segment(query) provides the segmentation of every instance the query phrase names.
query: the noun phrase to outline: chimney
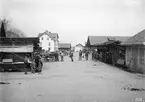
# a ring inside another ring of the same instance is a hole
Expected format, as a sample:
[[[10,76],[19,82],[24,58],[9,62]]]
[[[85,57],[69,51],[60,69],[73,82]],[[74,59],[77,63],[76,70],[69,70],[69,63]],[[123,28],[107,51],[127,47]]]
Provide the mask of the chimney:
[[[48,30],[44,31],[47,33],[48,33]]]
[[[46,30],[45,32],[48,33],[52,33],[50,31]]]

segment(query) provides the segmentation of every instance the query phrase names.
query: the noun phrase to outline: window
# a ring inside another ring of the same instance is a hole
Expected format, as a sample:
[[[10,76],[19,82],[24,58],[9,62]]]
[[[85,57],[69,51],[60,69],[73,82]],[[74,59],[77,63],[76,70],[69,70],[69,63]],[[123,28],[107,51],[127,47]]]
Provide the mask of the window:
[[[47,37],[47,40],[49,40],[49,37]]]
[[[43,40],[43,37],[40,39]]]

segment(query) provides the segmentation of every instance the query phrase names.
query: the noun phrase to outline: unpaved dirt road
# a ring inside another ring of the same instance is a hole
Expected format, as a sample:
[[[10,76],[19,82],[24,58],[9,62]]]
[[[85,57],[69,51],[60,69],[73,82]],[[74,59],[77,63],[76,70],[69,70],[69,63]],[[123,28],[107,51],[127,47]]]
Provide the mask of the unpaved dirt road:
[[[0,102],[145,102],[145,76],[140,74],[134,74],[121,70],[118,68],[105,64],[101,62],[94,62],[90,60],[88,61],[82,60],[84,61],[78,61],[78,59],[76,56],[74,62],[71,62],[70,58],[66,57],[65,56],[64,62],[60,62],[44,63],[44,65],[42,75],[35,74],[31,74],[25,75],[21,72],[5,73],[0,73]],[[139,90],[132,90],[133,88],[136,89],[141,89]],[[143,100],[141,101],[138,100]]]

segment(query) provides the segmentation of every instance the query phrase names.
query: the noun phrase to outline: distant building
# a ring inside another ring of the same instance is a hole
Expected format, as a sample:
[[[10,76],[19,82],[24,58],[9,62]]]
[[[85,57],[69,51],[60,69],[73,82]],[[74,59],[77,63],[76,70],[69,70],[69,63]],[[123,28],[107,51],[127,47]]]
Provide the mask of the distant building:
[[[52,33],[47,31],[47,30],[43,33],[39,33],[38,38],[39,36],[40,45],[42,48],[42,50],[49,51],[51,52],[58,51],[58,45],[59,39],[58,41],[59,37],[57,33]]]
[[[126,65],[129,69],[136,72],[145,73],[145,30],[142,31],[130,38],[126,41],[125,40],[124,44],[126,47],[126,55],[125,59]]]
[[[59,43],[58,47],[59,45],[59,50],[62,51],[70,51],[71,49],[71,44],[69,43]]]
[[[65,52],[65,55],[69,55],[68,54],[71,49],[71,44],[69,43],[59,43],[58,47],[59,45],[59,51],[61,51]]]
[[[74,51],[77,52],[84,49],[84,46],[83,45],[79,43],[79,45],[78,43],[75,47],[74,45]]]

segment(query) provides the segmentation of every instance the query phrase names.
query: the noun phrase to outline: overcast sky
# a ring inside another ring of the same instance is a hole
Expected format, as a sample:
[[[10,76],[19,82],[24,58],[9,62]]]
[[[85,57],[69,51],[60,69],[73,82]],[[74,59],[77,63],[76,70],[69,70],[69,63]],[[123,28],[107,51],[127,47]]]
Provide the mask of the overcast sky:
[[[142,30],[145,29],[145,0],[0,0],[0,16],[2,17],[6,17],[11,20],[13,25],[18,28],[22,30],[27,36],[32,37],[39,35],[37,34],[46,31],[47,30],[54,33],[58,33],[60,38],[60,42],[69,42],[73,44],[81,43],[84,44],[86,40],[88,35],[100,35],[115,36],[113,35],[120,36],[132,36]]]

